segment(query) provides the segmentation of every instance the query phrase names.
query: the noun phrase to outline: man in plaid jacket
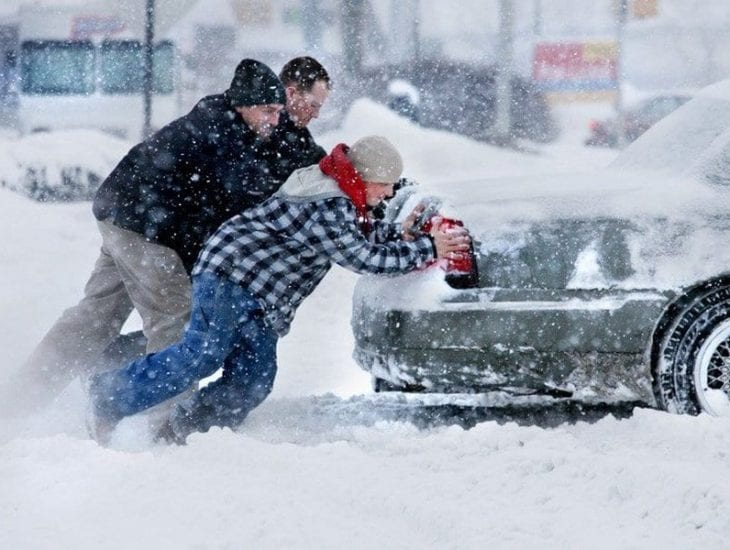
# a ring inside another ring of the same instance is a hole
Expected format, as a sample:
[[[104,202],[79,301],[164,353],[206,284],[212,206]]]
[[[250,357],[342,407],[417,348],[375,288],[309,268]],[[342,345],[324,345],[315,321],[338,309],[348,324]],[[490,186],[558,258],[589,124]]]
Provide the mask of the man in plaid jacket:
[[[402,171],[402,159],[394,147],[384,137],[368,136],[349,147],[341,143],[317,165],[295,171],[276,194],[265,202],[226,221],[207,242],[194,267],[192,317],[181,342],[138,360],[124,368],[95,376],[90,386],[95,437],[103,442],[120,419],[147,409],[177,395],[223,367],[222,376],[176,406],[156,437],[181,444],[189,433],[208,430],[212,425],[235,427],[271,392],[276,371],[276,346],[278,338],[286,334],[298,305],[315,289],[334,262],[357,273],[392,275],[409,272],[439,257],[468,250],[470,236],[463,230],[445,232],[436,224],[429,234],[410,231],[417,210],[401,225],[371,221],[367,210],[391,196]]]

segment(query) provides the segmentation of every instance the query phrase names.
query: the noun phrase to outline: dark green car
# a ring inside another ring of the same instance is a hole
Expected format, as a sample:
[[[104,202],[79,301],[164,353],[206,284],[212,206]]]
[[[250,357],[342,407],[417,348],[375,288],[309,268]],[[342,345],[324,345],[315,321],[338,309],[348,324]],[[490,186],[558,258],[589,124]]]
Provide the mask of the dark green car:
[[[518,393],[563,396],[586,401],[639,401],[677,413],[730,415],[730,80],[712,86],[650,130],[601,173],[476,181],[424,188],[393,200],[385,215],[395,220],[407,213],[423,193],[440,196],[449,207],[445,215],[462,219],[474,237],[479,275],[478,288],[462,290],[450,288],[439,266],[397,278],[362,277],[356,288],[352,323],[356,341],[355,358],[375,378],[375,389],[456,393],[507,390]]]

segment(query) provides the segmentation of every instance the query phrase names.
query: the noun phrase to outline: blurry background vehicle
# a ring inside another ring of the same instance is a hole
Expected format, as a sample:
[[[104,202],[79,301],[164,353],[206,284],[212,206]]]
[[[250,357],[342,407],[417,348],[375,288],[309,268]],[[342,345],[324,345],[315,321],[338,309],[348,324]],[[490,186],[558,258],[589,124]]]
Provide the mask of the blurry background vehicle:
[[[388,83],[387,92],[387,105],[390,109],[414,122],[418,122],[419,117],[420,94],[416,88],[407,81],[399,79],[394,79]]]
[[[482,66],[441,59],[428,60],[424,59],[404,64],[393,64],[364,69],[359,82],[354,85],[354,89],[371,97],[425,127],[447,130],[483,141],[493,141],[498,137],[493,134],[496,115],[496,103],[495,68],[491,66]],[[544,95],[526,78],[515,75],[511,78],[512,93],[510,137],[533,140],[539,142],[550,142],[558,136],[558,129]]]
[[[688,101],[692,96],[688,93],[682,94],[663,94],[645,99],[625,112],[620,121],[618,117],[601,120],[592,120],[589,124],[591,135],[584,141],[587,146],[600,146],[615,147],[619,146],[619,130],[623,127],[623,137],[626,143],[633,142],[653,125]]]

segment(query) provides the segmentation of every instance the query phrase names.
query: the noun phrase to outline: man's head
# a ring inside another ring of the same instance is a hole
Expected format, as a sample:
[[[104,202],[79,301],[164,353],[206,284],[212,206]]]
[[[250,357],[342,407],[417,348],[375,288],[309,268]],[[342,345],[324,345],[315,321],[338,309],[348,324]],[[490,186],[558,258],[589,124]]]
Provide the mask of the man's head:
[[[392,197],[394,184],[399,180],[403,170],[403,162],[401,156],[392,144],[383,136],[367,136],[355,142],[349,149],[347,155],[354,168],[365,183],[366,199],[367,206],[376,206],[387,198]]]
[[[286,90],[286,109],[295,125],[301,128],[306,127],[311,121],[319,116],[319,112],[329,95],[331,87],[330,77],[325,69],[316,59],[306,56],[295,58],[286,63],[280,73],[279,77]]]
[[[283,85],[276,75],[267,65],[252,59],[245,59],[240,62],[235,71],[233,79],[227,92],[232,106],[241,116],[245,123],[257,134],[263,138],[268,138],[274,127],[278,124],[279,114],[283,109],[286,102],[286,93]]]

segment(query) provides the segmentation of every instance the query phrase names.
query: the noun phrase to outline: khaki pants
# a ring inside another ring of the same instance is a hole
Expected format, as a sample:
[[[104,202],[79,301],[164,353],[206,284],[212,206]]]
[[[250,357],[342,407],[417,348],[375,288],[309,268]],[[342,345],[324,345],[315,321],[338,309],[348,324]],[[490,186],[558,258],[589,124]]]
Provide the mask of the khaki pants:
[[[102,238],[101,252],[84,290],[84,297],[78,304],[64,311],[8,386],[6,401],[13,401],[13,396],[19,396],[17,405],[37,406],[50,402],[75,376],[91,374],[97,370],[95,363],[103,351],[117,336],[133,308],[137,309],[142,319],[148,353],[159,350],[179,340],[190,313],[191,283],[180,258],[172,249],[146,241],[142,236],[105,222],[97,222]],[[14,408],[14,403],[0,403],[1,408]]]

